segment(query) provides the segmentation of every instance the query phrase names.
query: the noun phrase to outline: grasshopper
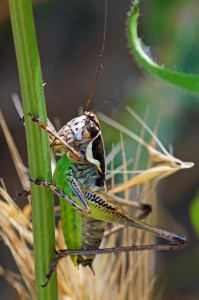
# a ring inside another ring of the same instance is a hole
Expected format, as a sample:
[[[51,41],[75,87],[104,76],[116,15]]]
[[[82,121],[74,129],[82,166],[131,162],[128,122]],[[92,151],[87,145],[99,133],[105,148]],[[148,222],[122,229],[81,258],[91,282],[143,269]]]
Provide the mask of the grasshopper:
[[[114,197],[107,194],[105,175],[106,171],[104,146],[99,121],[94,112],[89,110],[89,106],[94,92],[101,67],[106,35],[107,5],[107,1],[105,1],[105,26],[101,51],[96,76],[82,115],[71,120],[57,132],[49,121],[47,125],[36,115],[30,114],[33,122],[35,122],[49,134],[50,146],[53,150],[54,154],[60,157],[56,164],[52,183],[39,179],[29,179],[35,184],[50,189],[60,197],[60,211],[61,215],[62,229],[67,249],[56,251],[56,257],[53,261],[49,271],[46,275],[47,281],[43,286],[46,286],[60,259],[66,256],[70,256],[75,266],[89,266],[94,273],[92,263],[96,254],[115,253],[143,250],[174,250],[179,248],[186,243],[186,238],[187,237],[156,228],[140,220],[149,213],[151,209],[149,205],[141,204],[134,206],[144,212],[137,217],[131,216],[114,201]],[[99,249],[104,233],[107,222],[120,224],[134,227],[142,229],[172,242],[169,244],[137,245],[114,248]]]

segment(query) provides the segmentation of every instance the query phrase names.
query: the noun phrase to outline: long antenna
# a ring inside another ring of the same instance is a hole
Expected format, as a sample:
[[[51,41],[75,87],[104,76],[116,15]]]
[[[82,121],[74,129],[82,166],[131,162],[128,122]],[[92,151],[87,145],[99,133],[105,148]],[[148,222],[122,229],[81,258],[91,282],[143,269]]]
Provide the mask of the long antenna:
[[[106,35],[107,23],[107,0],[105,0],[105,8],[104,25],[104,29],[102,43],[99,59],[98,66],[96,72],[95,78],[93,84],[88,98],[86,102],[85,109],[87,111],[90,104],[92,98],[96,87],[97,81],[99,77],[100,71],[102,67],[103,54],[105,46]]]

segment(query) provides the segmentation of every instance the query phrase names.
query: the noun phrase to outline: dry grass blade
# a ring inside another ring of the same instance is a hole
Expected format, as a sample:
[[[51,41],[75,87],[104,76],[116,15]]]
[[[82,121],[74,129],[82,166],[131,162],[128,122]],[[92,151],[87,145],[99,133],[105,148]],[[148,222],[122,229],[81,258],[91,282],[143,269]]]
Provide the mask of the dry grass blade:
[[[101,113],[99,113],[99,118],[109,125],[115,128],[128,136],[137,142],[148,150],[149,156],[152,161],[156,162],[160,162],[166,164],[172,168],[177,170],[191,168],[194,164],[191,162],[184,162],[170,154],[166,149],[158,138],[150,129],[146,124],[131,108],[127,107],[128,112],[137,120],[144,129],[150,133],[153,140],[156,141],[157,145],[160,147],[160,151],[156,149],[151,145],[144,141],[141,137],[137,135],[131,130],[113,120]]]
[[[10,271],[11,270],[6,270],[1,267],[3,266],[0,266],[0,275],[4,277],[16,290],[21,300],[27,300],[31,299],[29,294],[24,290],[24,286],[22,282],[22,277],[20,275]]]
[[[15,145],[12,137],[9,131],[5,121],[3,117],[1,110],[0,112],[0,123],[5,137],[14,163],[19,177],[23,186],[24,190],[29,190],[30,183],[29,182],[27,171],[27,169],[24,165],[17,149]]]
[[[24,299],[34,299],[35,295],[34,284],[34,266],[32,250],[32,243],[33,239],[31,222],[28,219],[14,202],[7,192],[0,187],[0,197],[1,195],[0,204],[0,235],[5,244],[10,250],[13,256],[22,276],[24,283],[25,281],[26,288],[20,283],[19,278],[15,284],[8,275],[8,272],[5,273],[6,277],[5,277],[16,289],[19,294],[23,294]]]
[[[144,129],[151,135],[152,139],[152,144],[149,144],[143,140],[142,136],[137,136],[134,132],[113,120],[106,116],[101,113],[99,115],[100,119],[109,125],[115,128],[128,136],[137,142],[142,146],[147,149],[149,155],[150,161],[157,163],[156,165],[149,168],[143,171],[138,175],[133,177],[127,182],[123,182],[119,185],[113,188],[109,192],[109,194],[113,194],[126,191],[128,189],[136,186],[141,185],[153,180],[157,183],[164,178],[180,170],[185,169],[191,168],[194,164],[191,162],[184,162],[170,154],[165,148],[161,142],[155,134],[139,116],[129,107],[127,107],[128,112],[133,116],[142,127]],[[161,150],[157,150],[155,146],[153,146],[154,142]],[[117,174],[117,169],[114,173]],[[125,172],[125,170],[122,171]]]

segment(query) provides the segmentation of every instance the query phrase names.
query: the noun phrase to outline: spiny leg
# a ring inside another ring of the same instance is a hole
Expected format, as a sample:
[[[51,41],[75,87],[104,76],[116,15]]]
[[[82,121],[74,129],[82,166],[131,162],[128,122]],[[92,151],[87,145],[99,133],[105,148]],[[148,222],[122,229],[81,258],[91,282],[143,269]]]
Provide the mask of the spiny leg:
[[[83,209],[74,201],[70,198],[64,193],[60,190],[54,185],[48,182],[38,179],[32,180],[34,179],[29,178],[30,181],[37,185],[45,187],[50,189],[56,194],[60,197],[62,197],[67,202],[71,205],[75,207],[79,212],[84,213],[90,213],[90,208],[87,203],[85,199],[84,198],[84,202],[82,201],[81,200],[83,207],[84,205],[84,209]]]
[[[93,255],[112,254],[127,253],[127,252],[136,251],[155,250],[158,251],[175,250],[179,249],[182,245],[176,243],[173,244],[161,244],[141,245],[136,245],[113,248],[92,249],[86,250],[65,250],[65,249],[57,251],[56,252],[57,255],[56,260],[58,259],[59,260],[67,256],[73,256],[82,255],[86,256]]]
[[[57,251],[55,249],[56,257],[57,258],[53,259],[49,272],[46,275],[47,282],[41,287],[45,287],[47,286],[50,279],[58,264],[61,259],[67,256],[74,256],[81,255],[83,256],[109,254],[115,254],[131,252],[139,251],[152,250],[158,251],[175,250],[179,249],[182,246],[186,243],[186,238],[183,236],[178,236],[178,239],[176,240],[177,235],[175,235],[175,239],[176,243],[168,244],[162,244],[140,245],[126,246],[124,247],[110,248],[82,250],[66,250],[64,249]]]
[[[53,136],[54,136],[54,138],[59,140],[63,145],[64,146],[77,158],[83,160],[84,158],[81,153],[76,151],[74,148],[61,138],[59,134],[56,132],[54,128],[50,128],[50,126],[48,126],[42,122],[42,121],[37,114],[33,115],[30,113],[27,114],[30,116],[31,116],[33,122],[37,123],[38,125],[48,133]]]

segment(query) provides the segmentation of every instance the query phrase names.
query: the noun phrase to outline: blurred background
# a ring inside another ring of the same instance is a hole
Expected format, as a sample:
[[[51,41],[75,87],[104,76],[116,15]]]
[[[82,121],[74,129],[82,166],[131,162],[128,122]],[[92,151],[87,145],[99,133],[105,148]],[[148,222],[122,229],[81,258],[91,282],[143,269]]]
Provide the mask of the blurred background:
[[[190,217],[190,208],[197,194],[199,170],[198,166],[199,156],[199,108],[198,97],[174,88],[145,74],[138,68],[129,51],[125,32],[127,13],[131,4],[130,0],[108,0],[108,22],[106,43],[103,62],[103,67],[93,100],[91,104],[91,108],[108,99],[114,99],[116,103],[103,106],[100,110],[127,126],[131,119],[125,109],[125,104],[131,106],[140,116],[144,116],[146,109],[150,110],[147,123],[153,128],[159,116],[160,122],[158,136],[167,147],[172,144],[175,156],[185,161],[193,161],[196,165],[192,169],[180,172],[163,181],[159,187],[158,194],[158,226],[176,232],[183,232],[188,236],[189,242],[185,248],[179,251],[173,252],[158,253],[157,264],[157,282],[154,296],[157,300],[159,291],[164,291],[164,296],[158,299],[186,299],[190,300],[199,299],[199,241]],[[43,79],[46,84],[45,89],[48,117],[52,120],[58,117],[62,125],[76,115],[80,106],[84,106],[94,79],[102,40],[104,17],[104,1],[80,0],[64,0],[50,1],[34,0],[34,15],[43,72]],[[199,58],[198,54],[199,44],[198,34],[199,20],[198,16],[199,10],[198,0],[187,1],[183,0],[150,0],[142,1],[140,6],[141,14],[139,21],[139,34],[146,45],[150,45],[151,52],[155,61],[174,70],[190,73],[199,73]],[[6,121],[21,155],[27,166],[27,158],[24,128],[20,121],[10,96],[14,92],[20,96],[20,89],[7,0],[1,0],[0,22],[0,106]],[[0,177],[2,177],[11,196],[16,197],[17,203],[24,201],[16,196],[22,189],[2,132],[0,130],[0,162],[1,170]],[[4,267],[16,270],[16,266],[11,265],[11,257],[9,251],[0,240],[0,264]],[[15,292],[4,279],[0,277],[0,298],[17,299]],[[110,128],[102,124],[107,154],[112,142],[117,142]]]

